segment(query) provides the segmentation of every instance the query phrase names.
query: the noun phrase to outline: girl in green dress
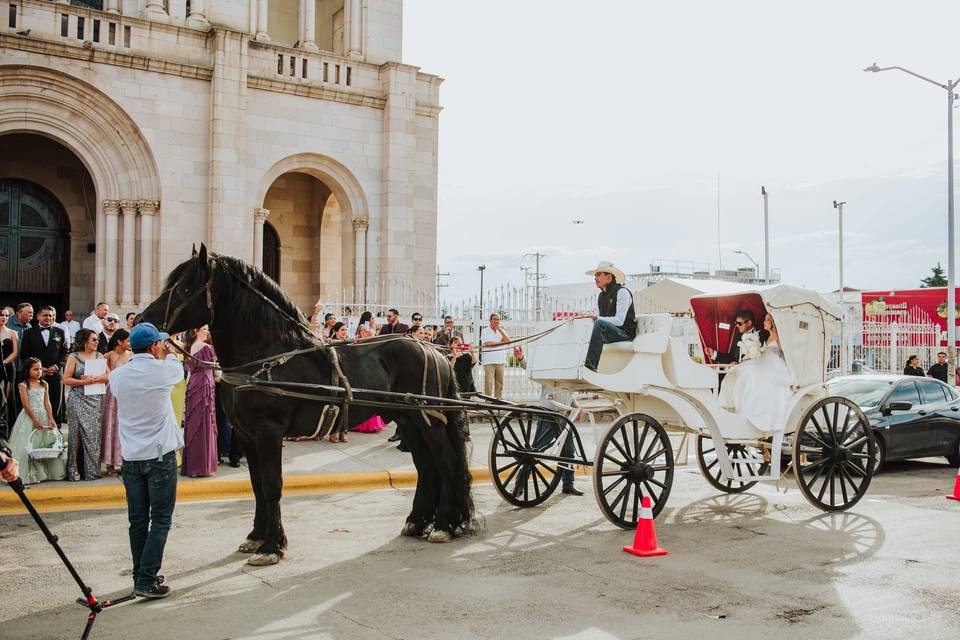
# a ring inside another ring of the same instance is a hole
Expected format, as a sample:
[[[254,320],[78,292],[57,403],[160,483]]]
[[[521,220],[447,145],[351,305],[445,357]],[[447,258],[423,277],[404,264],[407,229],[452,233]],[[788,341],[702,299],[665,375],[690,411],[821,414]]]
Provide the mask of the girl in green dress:
[[[48,448],[60,440],[49,397],[47,383],[42,379],[43,373],[41,361],[35,357],[25,360],[26,380],[18,385],[22,409],[14,425],[10,442],[10,448],[20,467],[20,475],[25,484],[37,483],[46,480],[64,480],[66,475],[65,455],[47,459],[32,459],[27,452],[27,445],[31,444],[35,448]]]

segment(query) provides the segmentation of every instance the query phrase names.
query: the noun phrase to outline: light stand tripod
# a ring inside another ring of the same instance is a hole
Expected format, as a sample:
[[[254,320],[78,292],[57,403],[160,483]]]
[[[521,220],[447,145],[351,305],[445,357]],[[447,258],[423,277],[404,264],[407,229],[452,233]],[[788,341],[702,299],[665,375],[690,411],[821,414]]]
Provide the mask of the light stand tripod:
[[[87,640],[97,615],[105,608],[131,600],[136,597],[133,593],[114,600],[98,601],[89,586],[86,585],[58,543],[58,537],[52,533],[25,493],[23,482],[20,478],[9,484],[16,493],[64,564],[80,588],[83,597],[76,599],[77,603],[89,610],[86,623],[80,640]]]

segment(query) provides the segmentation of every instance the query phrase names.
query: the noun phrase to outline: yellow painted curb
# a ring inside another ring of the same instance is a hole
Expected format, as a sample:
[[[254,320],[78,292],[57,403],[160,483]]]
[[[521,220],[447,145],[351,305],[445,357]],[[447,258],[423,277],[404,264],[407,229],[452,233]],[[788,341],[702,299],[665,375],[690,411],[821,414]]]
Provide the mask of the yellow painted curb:
[[[381,471],[299,475],[285,476],[283,490],[286,495],[320,494],[333,492],[415,487],[417,480],[416,470],[404,470],[395,472]],[[28,488],[27,496],[37,509],[44,512],[121,508],[126,506],[125,492],[122,483],[108,485],[83,485]],[[177,488],[177,500],[183,502],[210,500],[247,499],[254,497],[248,477],[220,480],[196,480],[179,482]],[[12,490],[0,491],[0,515],[27,514],[26,510],[19,498]],[[475,467],[470,469],[474,483],[485,483],[490,481],[490,473],[486,467]]]

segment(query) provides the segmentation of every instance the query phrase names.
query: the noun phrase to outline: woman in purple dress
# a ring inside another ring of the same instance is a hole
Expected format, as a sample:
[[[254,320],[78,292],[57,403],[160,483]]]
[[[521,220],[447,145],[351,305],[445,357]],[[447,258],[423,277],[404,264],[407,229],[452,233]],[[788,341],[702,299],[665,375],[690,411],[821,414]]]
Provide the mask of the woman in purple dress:
[[[213,370],[199,365],[197,361],[212,362],[216,360],[216,354],[212,345],[207,343],[209,331],[205,325],[199,329],[187,331],[186,346],[193,358],[184,359],[184,367],[190,375],[187,384],[186,397],[183,459],[181,470],[182,474],[191,477],[201,477],[213,475],[218,468],[217,443],[217,429],[215,395],[215,382]]]

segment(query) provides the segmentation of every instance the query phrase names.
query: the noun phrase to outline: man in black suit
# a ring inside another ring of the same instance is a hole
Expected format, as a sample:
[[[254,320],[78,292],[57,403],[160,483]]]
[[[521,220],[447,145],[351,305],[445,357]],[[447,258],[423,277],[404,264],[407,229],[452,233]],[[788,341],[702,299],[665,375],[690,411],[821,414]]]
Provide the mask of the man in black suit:
[[[21,362],[33,356],[39,359],[43,368],[44,378],[48,384],[51,405],[59,425],[61,416],[62,400],[62,374],[68,354],[67,339],[62,329],[54,325],[56,318],[56,310],[51,306],[44,306],[38,311],[38,326],[25,330],[20,348]]]
[[[731,341],[730,351],[727,353],[720,353],[710,348],[706,348],[706,355],[716,364],[732,364],[739,363],[741,357],[739,345],[740,337],[745,334],[755,332],[755,317],[752,311],[746,309],[742,309],[736,313],[736,330]]]

